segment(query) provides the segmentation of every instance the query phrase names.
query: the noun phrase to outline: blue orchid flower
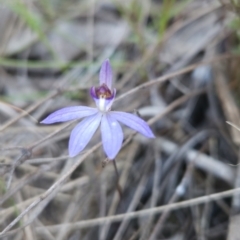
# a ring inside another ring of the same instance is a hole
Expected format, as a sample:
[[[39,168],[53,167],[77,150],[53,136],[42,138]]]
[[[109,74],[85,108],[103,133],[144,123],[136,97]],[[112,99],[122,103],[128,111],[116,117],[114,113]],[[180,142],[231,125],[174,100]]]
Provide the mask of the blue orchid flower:
[[[111,111],[111,107],[114,101],[116,94],[116,89],[112,88],[112,70],[108,59],[101,66],[99,79],[100,87],[92,87],[90,90],[90,94],[96,104],[97,108],[95,108],[84,106],[76,106],[63,108],[54,112],[44,119],[41,123],[46,124],[50,124],[58,122],[62,122],[84,118],[83,120],[74,127],[71,133],[69,143],[69,153],[70,157],[73,157],[80,153],[87,145],[100,125],[101,130],[102,142],[105,153],[110,160],[114,159],[120,150],[123,142],[123,132],[119,122],[127,126],[149,138],[154,138],[154,135],[147,123],[144,120],[137,116],[129,113],[116,111]]]

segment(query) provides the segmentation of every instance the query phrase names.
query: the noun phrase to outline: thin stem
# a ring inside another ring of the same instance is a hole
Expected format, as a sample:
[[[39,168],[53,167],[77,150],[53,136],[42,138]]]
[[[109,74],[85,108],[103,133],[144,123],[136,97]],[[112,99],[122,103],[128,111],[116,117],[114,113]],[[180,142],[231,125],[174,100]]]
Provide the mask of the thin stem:
[[[113,163],[114,168],[117,178],[116,185],[119,195],[120,199],[122,199],[122,189],[120,185],[119,184],[119,173],[117,167],[117,165],[115,160],[114,158]]]

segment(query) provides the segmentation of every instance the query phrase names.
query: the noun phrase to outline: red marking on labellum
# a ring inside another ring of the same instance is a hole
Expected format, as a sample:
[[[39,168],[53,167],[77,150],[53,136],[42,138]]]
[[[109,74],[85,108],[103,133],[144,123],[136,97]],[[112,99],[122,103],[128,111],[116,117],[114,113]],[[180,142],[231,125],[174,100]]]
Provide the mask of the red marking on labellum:
[[[106,84],[102,84],[101,86],[95,89],[95,93],[98,98],[102,98],[109,99],[113,97],[113,93],[111,91],[107,86]]]

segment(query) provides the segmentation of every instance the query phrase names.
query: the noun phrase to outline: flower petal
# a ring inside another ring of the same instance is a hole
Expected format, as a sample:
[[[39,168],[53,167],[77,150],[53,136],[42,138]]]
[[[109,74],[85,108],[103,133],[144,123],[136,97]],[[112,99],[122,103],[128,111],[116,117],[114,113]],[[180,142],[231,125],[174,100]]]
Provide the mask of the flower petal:
[[[137,116],[133,114],[123,112],[113,111],[109,113],[109,114],[117,120],[122,123],[149,138],[155,138],[155,137],[152,131],[148,125],[144,120]]]
[[[90,95],[93,99],[97,98],[96,91],[96,89],[93,85],[90,89]]]
[[[42,121],[40,122],[44,124],[49,124],[59,122],[63,122],[81,118],[85,117],[90,116],[97,113],[98,111],[97,109],[89,107],[83,106],[72,106],[74,107],[69,107],[63,108],[54,112]]]
[[[112,160],[115,158],[121,148],[123,140],[123,134],[122,129],[120,125],[115,118],[108,114],[103,115],[101,123],[101,130],[103,147],[106,154],[109,159]]]
[[[83,120],[78,124],[76,126],[72,131],[70,136],[69,145],[69,153],[70,157],[74,157],[75,156],[83,150],[89,142],[92,137],[96,131],[100,123],[102,115],[101,113],[98,113],[88,117]]]
[[[105,84],[107,85],[110,90],[112,86],[112,71],[110,63],[108,59],[104,61],[101,67],[100,72],[99,79],[100,85]]]

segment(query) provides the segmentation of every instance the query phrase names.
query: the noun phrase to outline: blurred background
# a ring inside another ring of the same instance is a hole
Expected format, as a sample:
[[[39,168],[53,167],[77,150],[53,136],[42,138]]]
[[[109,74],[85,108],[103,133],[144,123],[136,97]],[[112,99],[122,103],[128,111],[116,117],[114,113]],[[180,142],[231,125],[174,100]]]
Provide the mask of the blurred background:
[[[178,240],[239,239],[240,209],[240,198],[238,194],[240,183],[239,147],[240,141],[240,113],[239,109],[240,99],[240,0],[0,0],[0,229],[0,239],[9,240],[66,240],[146,240],[165,239]],[[98,84],[98,75],[101,63],[109,57],[113,69],[118,98],[113,105],[114,110],[137,113],[149,123],[156,137],[151,141],[124,127],[125,136],[124,145],[116,159],[117,173],[112,162],[107,162],[100,143],[100,133],[96,134],[84,152],[74,158],[68,158],[68,142],[70,131],[76,123],[41,125],[40,121],[52,112],[63,107],[79,105],[95,106],[89,94],[89,88]]]

